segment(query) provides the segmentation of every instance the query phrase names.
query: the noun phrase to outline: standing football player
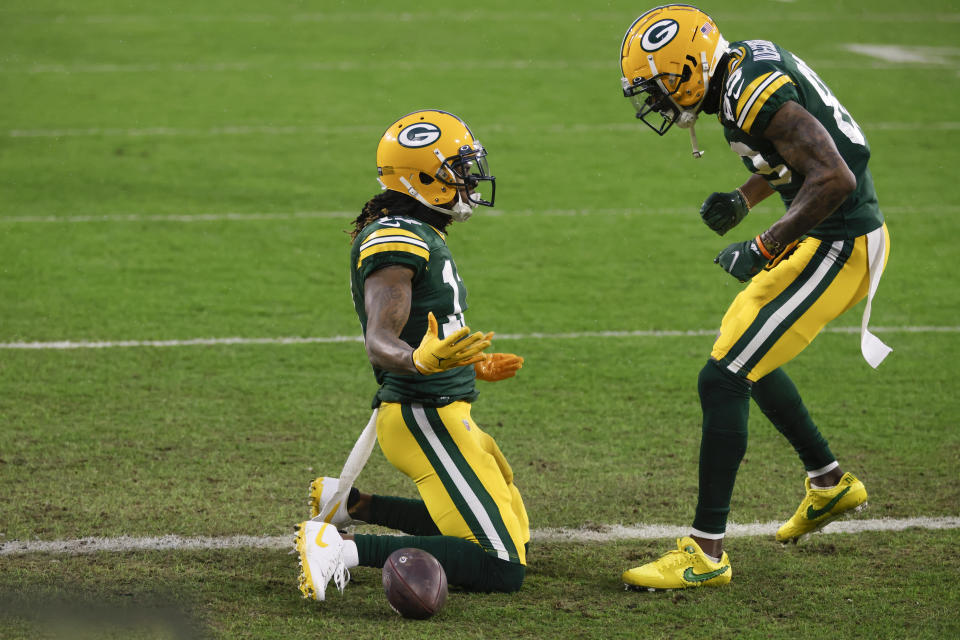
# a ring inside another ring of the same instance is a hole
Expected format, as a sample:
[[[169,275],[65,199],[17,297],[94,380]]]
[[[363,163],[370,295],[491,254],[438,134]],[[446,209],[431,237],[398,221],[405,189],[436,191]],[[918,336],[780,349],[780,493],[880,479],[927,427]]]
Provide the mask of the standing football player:
[[[700,155],[693,127],[699,113],[717,114],[729,144],[753,176],[731,192],[709,194],[699,211],[705,224],[722,236],[742,221],[750,209],[776,191],[787,208],[783,216],[756,236],[727,246],[713,260],[740,282],[749,282],[728,308],[709,359],[699,374],[698,387],[703,416],[698,501],[690,535],[679,539],[676,550],[622,575],[626,586],[641,589],[670,589],[728,584],[732,571],[723,543],[734,480],[746,449],[748,412],[751,398],[794,447],[806,470],[806,494],[795,514],[776,532],[776,540],[793,543],[841,515],[866,504],[867,493],[861,481],[841,468],[782,366],[800,353],[828,323],[867,296],[861,327],[861,353],[875,368],[891,350],[867,330],[871,303],[888,255],[889,238],[867,165],[871,151],[859,126],[815,72],[794,54],[767,40],[725,41],[710,17],[693,6],[676,4],[654,8],[640,16],[627,31],[621,47],[622,88],[641,120],[662,136],[674,124],[690,130],[695,157]]]
[[[319,477],[310,485],[312,520],[299,524],[296,544],[301,560],[300,589],[306,598],[322,600],[331,577],[342,591],[352,566],[382,567],[390,553],[405,546],[423,549],[437,558],[446,572],[448,583],[472,591],[517,591],[525,577],[525,547],[530,538],[528,518],[509,465],[492,437],[483,431],[471,417],[471,404],[478,396],[474,380],[497,381],[514,376],[524,360],[514,354],[485,353],[493,334],[471,333],[465,322],[467,292],[445,238],[450,223],[466,221],[478,205],[494,206],[496,180],[489,172],[485,150],[461,118],[440,110],[424,110],[407,114],[388,127],[377,148],[378,175],[384,190],[367,202],[355,223],[350,261],[352,298],[363,330],[367,354],[379,387],[375,396],[377,440],[388,461],[415,482],[422,500],[367,494],[352,488],[344,504],[331,505],[339,485],[338,478]],[[407,535],[341,535],[337,529],[358,521],[404,531]],[[476,190],[481,184],[490,187],[488,200]],[[324,522],[316,516],[329,513]]]

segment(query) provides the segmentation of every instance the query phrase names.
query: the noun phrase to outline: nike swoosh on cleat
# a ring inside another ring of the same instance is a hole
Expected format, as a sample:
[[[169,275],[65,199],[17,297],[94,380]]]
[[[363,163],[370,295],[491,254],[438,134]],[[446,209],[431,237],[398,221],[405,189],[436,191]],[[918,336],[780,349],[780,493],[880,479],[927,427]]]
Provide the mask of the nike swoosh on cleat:
[[[693,571],[692,567],[688,567],[683,573],[683,577],[686,581],[695,583],[706,581],[723,574],[730,568],[728,565],[718,569],[702,574],[698,574]]]
[[[326,544],[328,543],[323,542],[322,537],[325,530],[329,525],[329,522],[325,522],[316,535],[315,542],[319,547],[324,548],[330,545]]]
[[[814,520],[829,512],[850,489],[850,487],[848,486],[827,503],[822,509],[814,509],[811,504],[807,510],[806,517],[810,520]]]
[[[330,512],[323,522],[330,524],[332,521],[332,519],[337,512],[341,503],[337,502],[332,508]]]

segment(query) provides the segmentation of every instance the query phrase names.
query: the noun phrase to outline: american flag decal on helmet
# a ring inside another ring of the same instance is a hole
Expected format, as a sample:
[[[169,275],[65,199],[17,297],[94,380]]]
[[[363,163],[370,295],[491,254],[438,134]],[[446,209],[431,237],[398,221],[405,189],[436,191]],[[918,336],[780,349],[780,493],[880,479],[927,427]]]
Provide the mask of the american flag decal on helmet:
[[[709,35],[714,29],[714,27],[710,22],[706,23],[700,28],[700,32],[705,36]]]

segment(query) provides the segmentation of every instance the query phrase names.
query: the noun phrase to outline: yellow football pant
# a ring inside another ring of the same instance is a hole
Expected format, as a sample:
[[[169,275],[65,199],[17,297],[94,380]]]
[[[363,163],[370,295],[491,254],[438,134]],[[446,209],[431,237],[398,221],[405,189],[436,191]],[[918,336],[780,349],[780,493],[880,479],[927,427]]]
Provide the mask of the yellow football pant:
[[[723,318],[720,333],[710,355],[729,371],[754,382],[794,358],[812,341],[825,325],[845,312],[865,297],[870,283],[866,235],[850,240],[827,241],[809,237],[802,240],[793,251],[753,278],[748,286],[736,297]],[[889,254],[889,235],[885,224],[883,230],[885,242],[884,266]]]
[[[493,438],[478,427],[470,415],[471,403],[455,402],[442,407],[429,407],[417,404],[382,403],[377,418],[377,436],[380,447],[390,463],[414,481],[430,515],[442,534],[475,542],[489,553],[503,560],[525,564],[525,545],[530,539],[528,518],[519,491],[513,483],[513,472]]]

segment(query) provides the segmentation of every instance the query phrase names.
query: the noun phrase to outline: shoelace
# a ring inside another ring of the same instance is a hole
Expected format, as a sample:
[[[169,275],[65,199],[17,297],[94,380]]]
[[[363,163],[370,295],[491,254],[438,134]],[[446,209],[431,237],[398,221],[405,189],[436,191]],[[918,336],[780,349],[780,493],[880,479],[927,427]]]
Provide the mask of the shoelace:
[[[670,566],[686,563],[689,556],[693,554],[684,550],[677,549],[666,552],[660,559],[660,562],[665,564],[669,563]]]
[[[332,577],[334,583],[340,593],[343,593],[346,585],[349,581],[351,577],[349,571],[340,559]]]
[[[343,561],[341,551],[334,556],[329,561],[319,568],[318,575],[313,576],[313,584],[306,579],[305,573],[302,569],[299,579],[300,587],[305,597],[309,597],[308,592],[321,593],[325,592],[326,583],[317,587],[316,581],[318,577],[329,575],[328,581],[332,580],[340,593],[343,593],[346,585],[350,579],[350,574]],[[298,538],[304,534],[302,526],[298,531]],[[304,562],[301,560],[301,568]]]
[[[345,587],[350,579],[350,575],[343,561],[341,552],[338,551],[321,569],[321,576],[329,576],[328,580],[332,580],[340,593],[343,593]],[[317,577],[314,577],[315,582]]]

